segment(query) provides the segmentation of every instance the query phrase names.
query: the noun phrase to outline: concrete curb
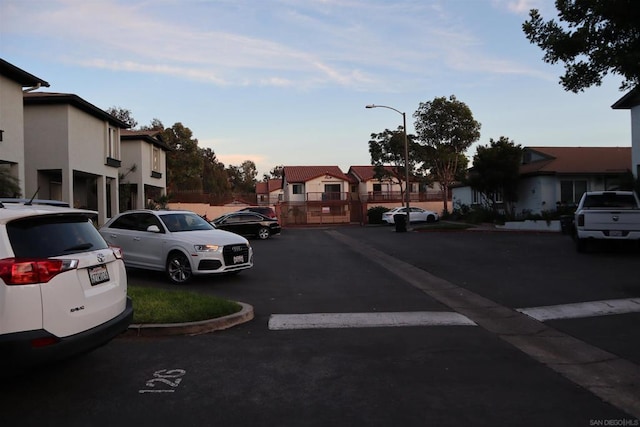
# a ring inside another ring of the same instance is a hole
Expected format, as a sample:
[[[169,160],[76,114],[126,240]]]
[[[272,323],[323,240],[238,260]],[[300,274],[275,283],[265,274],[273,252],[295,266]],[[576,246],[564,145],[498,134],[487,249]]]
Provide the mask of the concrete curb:
[[[124,336],[132,337],[136,336],[151,337],[165,336],[186,335],[190,336],[203,334],[215,331],[227,329],[232,327],[249,321],[254,318],[254,311],[253,306],[241,302],[237,302],[243,307],[240,311],[236,313],[218,318],[194,322],[163,324],[132,324],[124,334]]]

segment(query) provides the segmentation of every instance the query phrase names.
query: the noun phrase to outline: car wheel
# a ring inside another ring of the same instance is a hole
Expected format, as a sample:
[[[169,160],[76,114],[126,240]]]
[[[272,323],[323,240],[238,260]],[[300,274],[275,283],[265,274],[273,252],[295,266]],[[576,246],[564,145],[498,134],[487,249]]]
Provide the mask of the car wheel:
[[[270,233],[269,229],[265,227],[261,227],[258,231],[257,235],[259,239],[264,240],[269,238],[270,237]]]
[[[166,267],[166,275],[173,284],[182,284],[187,282],[191,279],[192,275],[191,267],[189,261],[185,255],[180,252],[173,252],[168,256]]]
[[[436,221],[435,216],[433,215],[428,215],[427,218],[426,222],[428,223],[432,223]]]

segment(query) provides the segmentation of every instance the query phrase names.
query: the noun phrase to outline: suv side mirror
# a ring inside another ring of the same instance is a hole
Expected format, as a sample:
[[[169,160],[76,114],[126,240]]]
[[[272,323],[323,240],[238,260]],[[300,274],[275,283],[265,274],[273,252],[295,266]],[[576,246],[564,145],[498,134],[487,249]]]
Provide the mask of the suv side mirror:
[[[148,232],[159,233],[160,231],[159,227],[156,225],[151,225],[147,227],[146,231]]]

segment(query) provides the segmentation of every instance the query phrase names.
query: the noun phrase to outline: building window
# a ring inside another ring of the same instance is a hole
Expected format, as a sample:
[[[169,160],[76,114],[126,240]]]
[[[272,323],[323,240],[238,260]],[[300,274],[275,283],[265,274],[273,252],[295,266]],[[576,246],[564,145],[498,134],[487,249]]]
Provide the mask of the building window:
[[[303,184],[292,184],[292,193],[295,194],[304,194]]]
[[[115,128],[109,126],[108,129],[107,152],[107,157],[109,158],[118,159],[119,157],[118,148],[117,133]]]
[[[587,180],[561,180],[560,184],[561,188],[561,202],[568,204],[574,204],[578,203],[583,194],[587,191]]]
[[[472,204],[481,204],[482,199],[481,194],[480,192],[476,190],[472,190]]]
[[[161,171],[160,166],[160,149],[156,147],[153,147],[152,152],[152,170],[155,171],[159,172]]]

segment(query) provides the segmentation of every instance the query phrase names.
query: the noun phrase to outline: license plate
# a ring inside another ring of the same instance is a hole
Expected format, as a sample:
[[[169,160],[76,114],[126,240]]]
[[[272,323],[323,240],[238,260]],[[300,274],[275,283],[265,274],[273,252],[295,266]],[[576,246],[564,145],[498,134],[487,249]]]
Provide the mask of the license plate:
[[[233,257],[233,263],[236,264],[240,264],[245,262],[245,260],[244,255],[238,255]]]
[[[106,265],[102,264],[102,265],[95,266],[88,269],[88,272],[90,280],[91,286],[94,286],[98,284],[106,282],[110,280],[108,272]]]
[[[614,231],[610,231],[609,234],[610,237],[621,237],[622,235],[622,231],[618,230],[612,230]]]

